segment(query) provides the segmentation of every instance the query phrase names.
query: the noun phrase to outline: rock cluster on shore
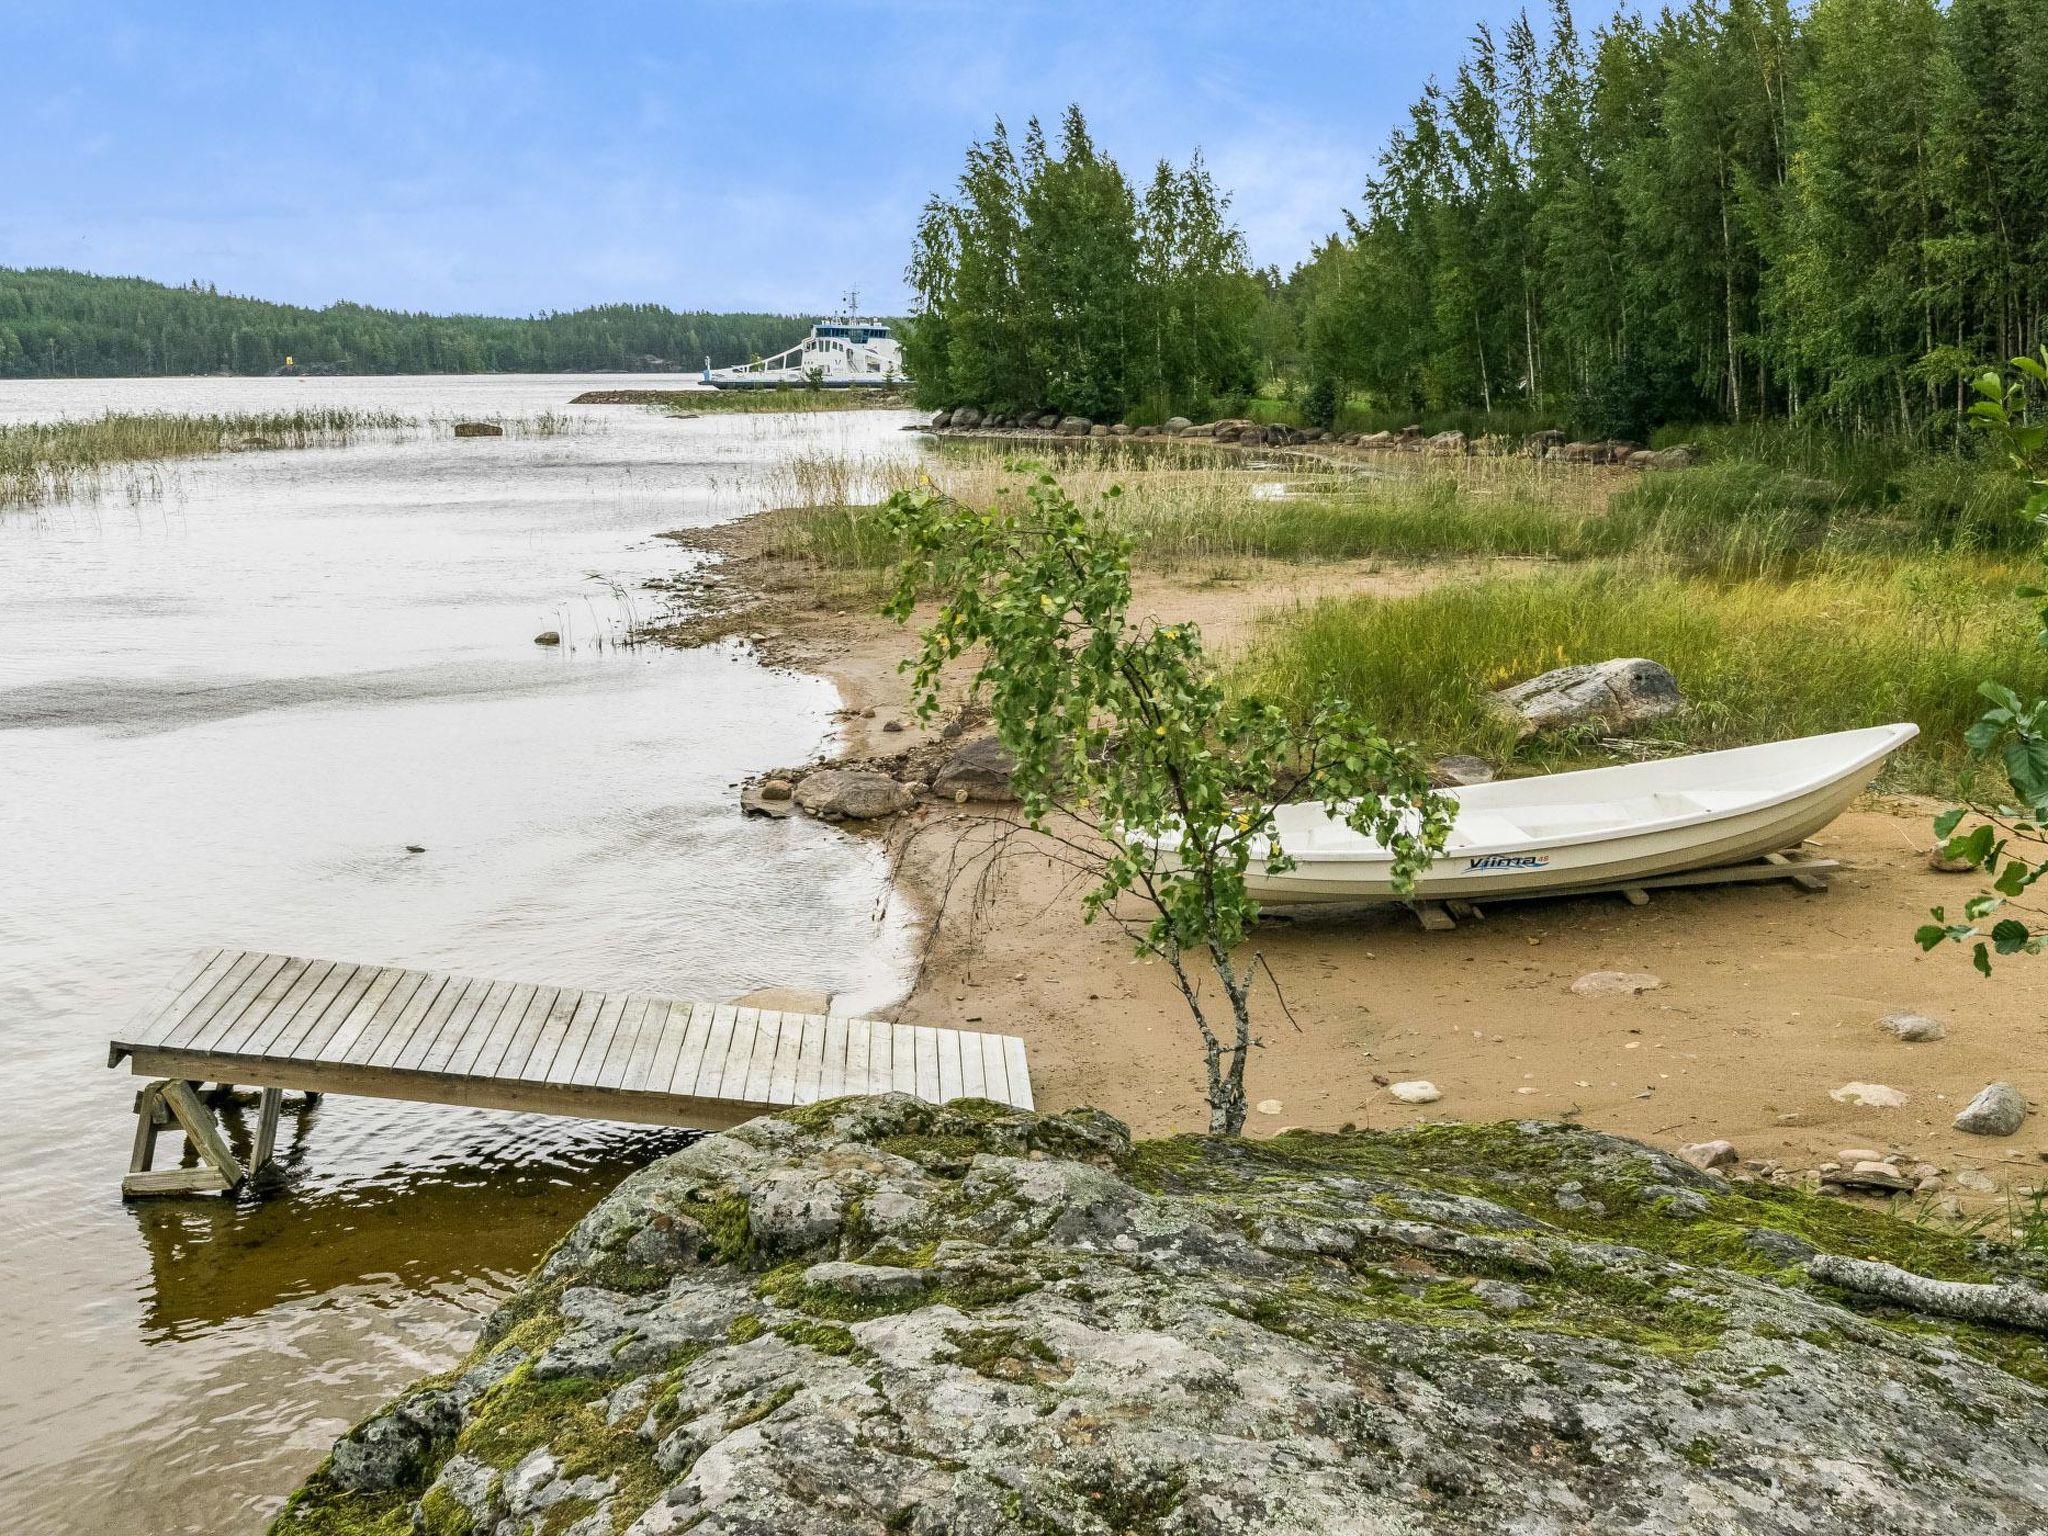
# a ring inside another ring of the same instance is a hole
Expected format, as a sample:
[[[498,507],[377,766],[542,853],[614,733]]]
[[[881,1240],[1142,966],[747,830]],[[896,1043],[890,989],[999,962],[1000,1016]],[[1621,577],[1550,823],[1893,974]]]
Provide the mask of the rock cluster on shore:
[[[589,1214],[487,1325],[473,1357],[353,1429],[275,1521],[276,1536],[357,1531],[466,1536],[883,1533],[1388,1533],[2029,1532],[2048,1526],[2048,1358],[2038,1332],[1930,1317],[2039,1316],[2029,1260],[1791,1191],[1730,1183],[1678,1157],[1571,1127],[1528,1123],[1238,1141],[1196,1138],[1132,1145],[1121,1124],[1090,1110],[1040,1118],[976,1101],[941,1108],[894,1096],[814,1105],[707,1138],[633,1176]]]
[[[1416,424],[1394,431],[1338,433],[1319,427],[1261,423],[1234,417],[1200,424],[1178,415],[1158,425],[1105,424],[1053,411],[985,411],[969,404],[939,411],[929,422],[928,431],[996,434],[1011,433],[1072,438],[1184,439],[1242,446],[1291,446],[1314,445],[1437,457],[1510,456],[1593,465],[1616,465],[1640,469],[1681,469],[1699,462],[1699,448],[1688,443],[1655,450],[1627,440],[1567,441],[1565,433],[1555,428],[1522,435],[1488,434],[1472,437],[1459,430],[1426,436]]]

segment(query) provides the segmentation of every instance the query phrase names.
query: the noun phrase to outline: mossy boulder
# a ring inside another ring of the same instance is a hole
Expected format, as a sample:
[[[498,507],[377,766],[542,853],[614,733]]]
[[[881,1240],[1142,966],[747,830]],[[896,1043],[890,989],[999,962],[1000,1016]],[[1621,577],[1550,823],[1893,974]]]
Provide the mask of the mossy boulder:
[[[708,1137],[633,1176],[589,1214],[488,1326],[474,1358],[356,1429],[275,1521],[275,1534],[867,1533],[1606,1532],[2023,1532],[2048,1528],[2048,1358],[2040,1336],[1918,1317],[1861,1304],[1810,1279],[1802,1261],[1820,1252],[1875,1257],[1947,1280],[2034,1279],[2008,1251],[1772,1186],[1730,1184],[1671,1155],[1567,1126],[1527,1123],[1237,1141],[1192,1137],[1133,1145],[1117,1122],[1088,1110],[1053,1117],[889,1097],[814,1105]]]

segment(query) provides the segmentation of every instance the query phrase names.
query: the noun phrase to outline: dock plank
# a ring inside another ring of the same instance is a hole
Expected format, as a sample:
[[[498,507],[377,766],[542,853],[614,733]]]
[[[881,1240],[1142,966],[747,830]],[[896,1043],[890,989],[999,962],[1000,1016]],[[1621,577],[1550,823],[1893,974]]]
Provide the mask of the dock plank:
[[[846,1018],[838,1016],[825,1016],[823,1020],[824,1030],[823,1057],[821,1070],[814,1098],[824,1100],[838,1097],[846,1093],[847,1068],[849,1056],[849,1035]]]
[[[820,1088],[824,1073],[827,1030],[824,1015],[785,1015],[799,1020],[801,1030],[795,1087],[794,1103],[805,1104],[816,1102],[821,1097]]]
[[[224,957],[226,965],[209,968],[207,974],[213,979],[204,982],[203,988],[185,1011],[166,1020],[160,1043],[183,1045],[209,1023],[219,1007],[264,956],[254,952],[238,952]]]
[[[217,1081],[272,1090],[297,1089],[716,1129],[772,1109],[851,1094],[900,1091],[935,1101],[973,1094],[1024,1107],[1031,1101],[1021,1042],[1012,1037],[825,1014],[800,1014],[406,968],[219,948],[190,955],[167,988],[110,1041],[109,1059],[140,1074],[174,1082]]]
[[[372,1057],[369,1064],[374,1067],[388,1067],[398,1070],[418,1070],[448,1020],[474,992],[480,1002],[482,989],[489,985],[478,978],[451,976],[414,1030],[402,1039],[398,1039],[398,1030]]]
[[[401,1048],[426,1012],[430,1010],[443,988],[454,983],[457,979],[432,973],[423,973],[420,985],[414,989],[399,1011],[379,1029],[374,1026],[366,1030],[339,1058],[344,1063],[355,1064],[367,1063],[384,1051],[389,1041],[394,1055]]]
[[[916,1053],[916,1036],[913,1026],[901,1024],[891,1025],[892,1064],[891,1079],[892,1091],[913,1095],[917,1094]]]
[[[958,1037],[956,1043],[959,1055],[960,1095],[964,1097],[980,1098],[985,1096],[982,1056],[982,1042],[984,1037],[979,1031],[964,1031]]]
[[[983,1058],[984,1092],[986,1096],[999,1102],[1010,1102],[1005,1055],[1001,1036],[985,1033],[981,1037]]]

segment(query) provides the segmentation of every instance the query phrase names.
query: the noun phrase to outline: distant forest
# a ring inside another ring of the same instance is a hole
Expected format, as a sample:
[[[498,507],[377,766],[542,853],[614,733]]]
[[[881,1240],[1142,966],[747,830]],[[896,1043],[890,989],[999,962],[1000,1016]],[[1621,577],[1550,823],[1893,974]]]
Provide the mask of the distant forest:
[[[412,314],[340,302],[317,310],[221,294],[209,285],[170,286],[135,278],[110,278],[59,269],[0,269],[0,377],[89,377],[271,373],[291,357],[301,370],[375,374],[508,372],[646,371],[663,362],[685,370],[740,363],[781,350],[802,338],[809,320],[772,314],[678,312],[653,304],[621,304],[525,318]]]

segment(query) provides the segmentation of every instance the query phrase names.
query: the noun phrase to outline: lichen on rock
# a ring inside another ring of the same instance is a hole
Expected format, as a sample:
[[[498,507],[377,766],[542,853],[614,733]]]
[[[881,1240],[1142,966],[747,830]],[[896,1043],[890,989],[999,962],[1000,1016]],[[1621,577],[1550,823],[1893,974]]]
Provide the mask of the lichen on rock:
[[[928,1104],[897,1096],[808,1106],[706,1138],[632,1176],[588,1215],[487,1327],[473,1359],[354,1429],[275,1521],[275,1536],[838,1533],[1578,1532],[2030,1531],[2048,1524],[2048,1356],[2041,1336],[1893,1311],[1811,1278],[1805,1261],[1832,1252],[1958,1281],[2035,1280],[2008,1252],[1776,1186],[1731,1184],[1672,1155],[1568,1126],[1533,1123],[1138,1143],[1100,1113],[1035,1116],[984,1103]]]

